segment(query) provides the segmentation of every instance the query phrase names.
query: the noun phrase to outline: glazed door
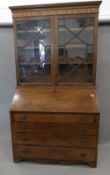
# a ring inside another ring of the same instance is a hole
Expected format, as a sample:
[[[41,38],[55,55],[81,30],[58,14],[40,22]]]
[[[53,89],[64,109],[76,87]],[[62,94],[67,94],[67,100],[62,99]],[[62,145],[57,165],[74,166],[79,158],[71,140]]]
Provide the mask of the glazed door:
[[[58,18],[57,24],[58,30],[58,82],[59,84],[66,83],[83,84],[92,83],[93,71],[93,67],[94,49],[94,44],[93,46],[94,40],[94,18],[92,17],[77,17],[73,18],[73,16],[67,17],[62,16]]]
[[[18,56],[17,62],[18,66],[18,71],[17,71],[19,83],[27,83],[32,84],[30,83],[41,84],[46,84],[51,83],[51,19],[50,17],[46,17],[44,18],[37,18],[35,21],[34,19],[30,20],[18,21],[16,22],[17,40],[17,58]]]
[[[40,17],[42,18],[37,17],[37,19],[16,21],[17,45],[17,69],[18,83],[23,84],[60,84],[93,84],[93,77],[96,57],[95,59],[95,48],[95,20],[94,16],[86,17],[78,17],[71,15],[67,16],[62,16]]]

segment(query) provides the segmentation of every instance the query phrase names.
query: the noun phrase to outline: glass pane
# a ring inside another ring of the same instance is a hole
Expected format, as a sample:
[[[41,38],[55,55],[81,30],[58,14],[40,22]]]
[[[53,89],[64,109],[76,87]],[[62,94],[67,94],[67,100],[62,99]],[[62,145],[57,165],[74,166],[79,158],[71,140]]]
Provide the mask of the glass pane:
[[[19,68],[20,82],[25,83],[25,82],[30,83],[49,83],[51,80],[51,49],[50,44],[51,46],[50,39],[51,41],[50,34],[51,36],[50,30],[51,32],[50,23],[50,19],[48,18],[44,19],[37,19],[39,20],[17,22],[17,28],[18,46],[18,50]]]
[[[62,18],[58,19],[58,58],[59,70],[59,74],[58,79],[59,83],[72,83],[70,82],[77,83],[87,83],[92,82],[92,78],[93,50],[94,27],[94,18],[88,17],[90,18],[78,18],[74,19],[70,18]]]

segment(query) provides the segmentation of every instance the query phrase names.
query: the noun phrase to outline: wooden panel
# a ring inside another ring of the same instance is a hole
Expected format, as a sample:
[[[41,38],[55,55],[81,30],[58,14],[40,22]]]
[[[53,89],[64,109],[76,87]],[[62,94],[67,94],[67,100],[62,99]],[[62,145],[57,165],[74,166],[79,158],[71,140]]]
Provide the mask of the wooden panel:
[[[15,157],[19,157],[25,159],[25,160],[28,159],[32,159],[30,158],[36,159],[57,160],[73,160],[78,161],[76,160],[85,161],[95,161],[96,155],[96,151],[93,149],[80,149],[76,148],[72,149],[73,148],[68,148],[58,147],[60,148],[54,147],[48,147],[34,146],[30,147],[32,146],[22,146],[16,145],[16,147],[14,147],[14,151]]]
[[[15,113],[13,117],[13,121],[19,122],[17,121],[33,122],[47,122],[52,123],[50,122],[70,123],[68,122],[77,123],[96,123],[97,121],[98,115],[88,114],[80,114],[82,115],[74,114],[53,114],[55,113],[48,114],[44,114],[40,113],[42,114],[32,113]]]
[[[26,133],[13,133],[14,144],[19,144],[34,145],[51,146],[63,146],[63,147],[67,146],[71,147],[75,146],[76,147],[80,147],[85,148],[83,147],[90,148],[96,148],[97,138],[96,136],[79,136],[72,134],[64,134],[56,133],[58,134],[48,133],[38,133],[34,134]]]
[[[29,132],[36,133],[34,132],[39,133],[47,133],[51,132],[55,134],[58,133],[56,134],[63,133],[68,133],[72,134],[70,133],[85,135],[95,135],[97,134],[97,130],[98,126],[97,124],[90,124],[86,125],[82,124],[66,123],[67,124],[63,123],[30,123],[26,122],[28,123],[23,122],[21,123],[22,122],[16,123],[16,122],[12,124],[13,130],[13,132]]]
[[[16,92],[14,96],[11,108],[11,111],[20,112],[22,111],[27,112],[50,112],[55,113],[53,112],[59,113],[57,112],[74,113],[88,113],[99,114],[99,110],[98,106],[96,93],[96,89],[92,87],[84,88],[86,87],[60,86],[61,87],[41,86],[22,86],[18,87],[17,86]]]

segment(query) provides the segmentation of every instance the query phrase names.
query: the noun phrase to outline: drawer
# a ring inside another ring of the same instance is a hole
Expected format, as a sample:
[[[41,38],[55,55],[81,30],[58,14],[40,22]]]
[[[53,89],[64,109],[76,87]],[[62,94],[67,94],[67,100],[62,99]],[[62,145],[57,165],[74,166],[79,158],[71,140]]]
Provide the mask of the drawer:
[[[71,134],[88,135],[97,135],[98,131],[98,124],[94,123],[95,124],[84,124],[76,123],[78,124],[72,123],[46,123],[48,122],[41,123],[37,122],[39,123],[25,122],[13,122],[12,124],[12,128],[13,132],[22,132],[35,133],[35,132],[40,134],[41,133],[46,134],[44,133],[50,134],[48,133],[60,134],[58,133],[63,134]]]
[[[87,162],[85,161],[91,162],[95,162],[96,156],[96,150],[94,149],[83,149],[77,148],[71,149],[73,148],[56,147],[52,147],[36,146],[25,146],[15,145],[14,148],[14,156],[20,158],[25,159],[23,160],[30,159],[39,159],[56,160],[76,161]]]
[[[78,123],[96,123],[98,119],[98,115],[92,114],[80,114],[82,115],[78,114],[80,115],[76,114],[56,114],[52,113],[46,114],[28,113],[14,113],[13,117],[13,121],[19,122],[18,121],[34,122],[54,122],[63,123],[61,122],[65,123],[69,122]]]
[[[97,142],[97,137],[95,136],[80,136],[76,135],[78,136],[71,134],[62,134],[58,133],[60,134],[48,133],[39,133],[35,134],[25,133],[13,133],[13,140],[14,144],[19,144],[34,145],[51,146],[57,146],[70,147],[74,147],[91,148],[96,148]]]

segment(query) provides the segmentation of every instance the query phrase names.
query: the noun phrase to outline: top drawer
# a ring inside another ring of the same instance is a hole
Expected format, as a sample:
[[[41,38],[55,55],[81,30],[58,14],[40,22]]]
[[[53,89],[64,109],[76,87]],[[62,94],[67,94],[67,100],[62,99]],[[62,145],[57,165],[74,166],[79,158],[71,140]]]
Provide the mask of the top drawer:
[[[29,113],[23,112],[25,113],[14,113],[12,117],[12,120],[15,122],[41,122],[45,123],[43,122],[55,122],[53,123],[58,122],[58,123],[62,122],[60,123],[65,122],[63,123],[67,122],[66,123],[68,122],[79,123],[96,123],[98,120],[98,115],[92,114],[56,114],[50,113],[52,114],[48,113],[50,114],[43,114],[39,113],[41,114],[35,113]]]

